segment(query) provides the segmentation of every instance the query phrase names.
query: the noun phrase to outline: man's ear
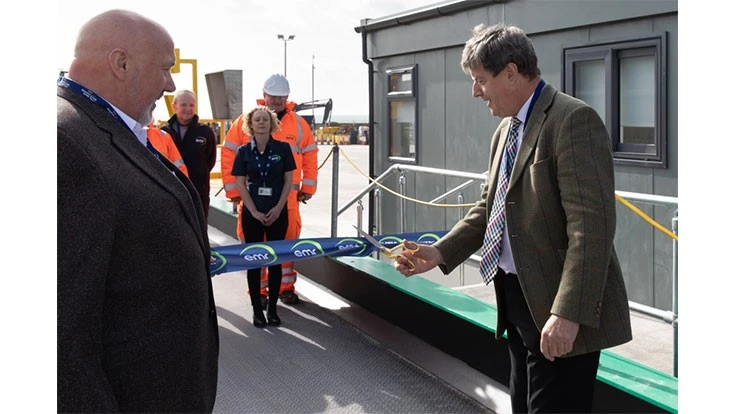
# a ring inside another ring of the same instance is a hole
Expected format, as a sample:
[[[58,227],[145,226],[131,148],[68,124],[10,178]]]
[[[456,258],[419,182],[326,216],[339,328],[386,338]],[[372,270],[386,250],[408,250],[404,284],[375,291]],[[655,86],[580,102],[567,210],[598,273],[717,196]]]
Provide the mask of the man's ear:
[[[519,73],[517,65],[514,63],[508,63],[504,69],[503,72],[505,77],[509,80],[513,80],[517,77]]]
[[[113,73],[117,78],[122,79],[127,76],[128,68],[129,70],[130,61],[129,56],[126,50],[121,48],[114,48],[108,55],[108,62],[111,68]]]

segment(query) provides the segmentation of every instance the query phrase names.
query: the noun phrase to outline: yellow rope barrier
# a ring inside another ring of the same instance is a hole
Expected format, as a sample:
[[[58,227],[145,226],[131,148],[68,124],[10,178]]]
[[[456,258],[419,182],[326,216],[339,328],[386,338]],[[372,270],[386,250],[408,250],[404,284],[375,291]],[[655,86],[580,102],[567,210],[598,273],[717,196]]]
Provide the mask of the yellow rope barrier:
[[[617,194],[616,195],[617,200],[629,208],[645,220],[656,228],[669,236],[675,240],[679,241],[679,237],[654,220],[635,206],[625,199]]]
[[[475,206],[475,203],[467,204],[442,204],[427,202],[407,197],[396,192],[376,181],[363,172],[345,153],[340,147],[340,151],[343,156],[359,173],[365,177],[370,181],[386,191],[397,196],[398,197],[421,204],[431,206],[444,208],[465,207],[471,207]]]
[[[375,184],[381,188],[398,197],[421,204],[430,206],[448,208],[453,207],[471,207],[475,206],[475,203],[469,204],[440,204],[423,201],[404,196],[384,186],[373,179],[366,174],[348,157],[341,147],[340,151],[343,156],[357,171],[371,182]],[[654,220],[635,206],[616,193],[616,199],[641,217],[646,221],[656,228],[669,236],[675,240],[679,241],[679,237]]]
[[[318,170],[320,170],[330,158],[332,155],[332,151],[331,149],[328,153],[327,157],[326,157],[318,168]]]

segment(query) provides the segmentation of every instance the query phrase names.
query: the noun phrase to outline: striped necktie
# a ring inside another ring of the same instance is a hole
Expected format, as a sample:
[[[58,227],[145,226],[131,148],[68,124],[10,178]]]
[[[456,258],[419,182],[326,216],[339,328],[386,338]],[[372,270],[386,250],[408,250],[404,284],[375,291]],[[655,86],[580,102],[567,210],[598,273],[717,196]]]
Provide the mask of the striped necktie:
[[[512,123],[505,144],[505,148],[499,171],[495,195],[483,242],[481,255],[480,270],[482,278],[486,284],[490,284],[497,272],[500,256],[502,244],[502,236],[505,226],[505,203],[509,180],[519,145],[519,128],[521,121],[514,116],[511,121]]]

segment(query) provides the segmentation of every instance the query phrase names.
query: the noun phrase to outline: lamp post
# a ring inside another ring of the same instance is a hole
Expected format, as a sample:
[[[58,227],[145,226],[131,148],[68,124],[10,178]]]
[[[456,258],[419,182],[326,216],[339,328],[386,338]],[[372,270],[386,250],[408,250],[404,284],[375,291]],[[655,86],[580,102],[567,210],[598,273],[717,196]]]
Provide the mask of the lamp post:
[[[294,39],[295,35],[291,35],[277,34],[278,39],[283,41],[284,43],[284,77],[288,76],[287,75],[287,42]]]

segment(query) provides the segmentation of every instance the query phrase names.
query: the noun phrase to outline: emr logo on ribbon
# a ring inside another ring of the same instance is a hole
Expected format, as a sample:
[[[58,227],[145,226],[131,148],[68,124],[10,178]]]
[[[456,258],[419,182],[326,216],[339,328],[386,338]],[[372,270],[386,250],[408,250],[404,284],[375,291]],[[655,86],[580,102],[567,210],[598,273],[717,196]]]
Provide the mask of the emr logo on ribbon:
[[[240,253],[241,256],[246,262],[251,263],[260,267],[267,266],[277,261],[278,256],[272,247],[266,244],[260,243],[256,244],[248,244]]]
[[[294,245],[291,250],[294,255],[299,258],[305,258],[321,256],[325,254],[325,253],[320,243],[313,240],[302,240],[295,244]],[[304,247],[297,249],[300,245],[304,245]]]

